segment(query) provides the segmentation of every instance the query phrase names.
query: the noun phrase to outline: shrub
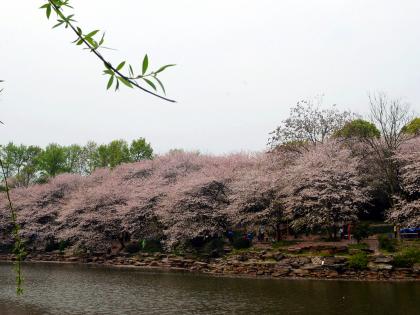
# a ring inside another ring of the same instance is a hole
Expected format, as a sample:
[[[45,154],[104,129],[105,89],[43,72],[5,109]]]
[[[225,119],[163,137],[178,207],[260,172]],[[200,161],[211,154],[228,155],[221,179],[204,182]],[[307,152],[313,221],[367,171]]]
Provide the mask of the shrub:
[[[389,252],[395,252],[396,250],[396,240],[394,239],[389,238],[387,235],[383,234],[384,235],[380,235],[378,239],[379,243],[379,248],[383,250],[385,250]]]
[[[394,257],[393,264],[396,267],[407,268],[411,267],[416,263],[420,263],[420,249],[413,248],[409,248],[398,254]]]
[[[342,129],[338,130],[334,135],[335,137],[350,138],[360,138],[364,139],[369,138],[380,138],[380,132],[374,124],[370,122],[366,121],[362,119],[355,119],[345,124]]]
[[[419,135],[420,133],[420,117],[417,117],[413,119],[413,120],[403,127],[401,131],[406,134],[413,135]]]
[[[357,243],[360,243],[361,240],[366,238],[370,235],[371,235],[370,225],[367,223],[364,222],[357,224],[353,231],[353,235],[354,237],[357,241]]]
[[[358,253],[349,257],[348,266],[351,268],[359,270],[366,269],[368,264],[368,258],[366,254],[364,253]]]

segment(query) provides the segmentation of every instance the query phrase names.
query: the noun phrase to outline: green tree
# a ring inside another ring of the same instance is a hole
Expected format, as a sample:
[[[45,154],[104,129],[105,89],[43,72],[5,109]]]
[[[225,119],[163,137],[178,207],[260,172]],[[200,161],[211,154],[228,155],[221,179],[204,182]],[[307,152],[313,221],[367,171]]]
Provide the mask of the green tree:
[[[354,237],[357,241],[357,243],[360,243],[361,240],[366,238],[370,236],[371,235],[371,231],[370,226],[367,222],[361,222],[356,225],[357,226],[353,229],[353,233]]]
[[[93,141],[89,141],[83,148],[83,152],[82,153],[85,160],[84,167],[84,174],[91,174],[96,168],[100,166],[99,163],[98,145],[94,142]]]
[[[126,141],[122,140],[115,140],[106,145],[103,144],[98,146],[96,156],[96,167],[108,167],[113,168],[118,165],[125,163],[130,162],[130,152],[129,147]]]
[[[73,144],[65,148],[66,160],[66,167],[65,167],[69,172],[73,173],[84,174],[86,160],[83,153],[83,147],[80,147],[82,146],[75,144]]]
[[[39,170],[45,175],[49,177],[53,177],[58,174],[69,171],[67,161],[66,148],[54,143],[48,145],[42,153],[38,156],[38,160]]]
[[[27,149],[26,146],[22,145],[18,146],[14,145],[11,142],[10,147],[11,145],[11,157],[15,174],[17,176],[19,176],[22,168],[24,166],[26,158],[26,153]]]
[[[152,159],[153,157],[153,150],[150,143],[147,143],[145,139],[144,138],[140,138],[132,141],[130,148],[130,160],[134,162],[139,162],[137,161],[148,159]]]
[[[0,151],[0,155],[3,161],[3,164],[5,168],[6,176],[9,177],[11,176],[20,177],[23,170],[28,164],[34,164],[34,160],[40,149],[39,147],[20,145],[16,145],[11,142],[5,146],[1,146]]]
[[[114,168],[114,167],[123,163],[131,162],[130,161],[130,152],[129,147],[126,141],[122,140],[115,140],[110,143],[109,143],[107,147],[108,153],[108,165],[110,168]]]
[[[335,137],[339,137],[348,139],[353,138],[357,139],[378,138],[382,135],[381,134],[377,127],[372,123],[362,119],[356,119],[347,123],[339,130],[335,133]]]
[[[417,136],[420,135],[420,117],[415,117],[417,118],[412,119],[409,123],[402,128],[402,132],[405,134],[409,135],[413,135]]]
[[[38,170],[38,157],[42,150],[39,146],[24,146],[25,150],[22,168],[20,172],[16,176],[18,186],[27,186],[31,183],[35,181],[37,176]]]
[[[6,145],[1,147],[0,153],[1,159],[3,163],[4,176],[7,178],[13,175],[14,170],[13,151],[14,151],[16,146],[11,142]]]
[[[96,167],[108,167],[109,165],[109,155],[108,146],[104,144],[98,146],[96,155],[96,159],[95,164],[96,162]]]

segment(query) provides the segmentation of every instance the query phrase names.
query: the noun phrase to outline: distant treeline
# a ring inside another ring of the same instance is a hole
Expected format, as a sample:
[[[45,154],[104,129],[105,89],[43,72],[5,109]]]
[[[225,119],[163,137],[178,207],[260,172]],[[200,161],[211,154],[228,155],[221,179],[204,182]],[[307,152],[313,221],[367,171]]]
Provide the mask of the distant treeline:
[[[135,139],[130,144],[123,140],[116,140],[112,141],[108,144],[98,144],[91,141],[83,146],[75,144],[68,146],[64,146],[53,143],[43,148],[31,145],[17,145],[11,142],[9,144],[0,146],[0,155],[5,167],[6,176],[11,180],[13,186],[27,186],[33,183],[41,183],[61,173],[73,173],[85,175],[91,174],[96,168],[107,167],[112,168],[123,163],[134,162],[153,158],[153,150],[150,144],[143,138]]]

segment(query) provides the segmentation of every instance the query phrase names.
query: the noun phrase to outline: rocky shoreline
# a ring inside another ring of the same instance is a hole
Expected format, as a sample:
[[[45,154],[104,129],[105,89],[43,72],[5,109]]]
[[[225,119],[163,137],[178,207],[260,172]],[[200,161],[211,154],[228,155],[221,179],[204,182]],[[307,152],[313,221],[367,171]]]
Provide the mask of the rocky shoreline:
[[[396,280],[413,281],[420,281],[420,264],[416,264],[410,268],[395,268],[392,264],[392,256],[376,255],[369,258],[367,269],[359,270],[348,268],[347,257],[341,256],[324,257],[320,256],[291,256],[280,253],[268,253],[264,252],[252,253],[241,253],[227,256],[222,258],[200,259],[161,253],[150,253],[110,255],[96,254],[77,256],[55,252],[48,254],[44,253],[28,255],[24,261],[29,262],[81,263],[82,264],[141,268],[205,273],[213,275],[264,278],[308,279],[378,281],[392,281]],[[0,255],[0,261],[9,262],[14,260],[14,255]]]

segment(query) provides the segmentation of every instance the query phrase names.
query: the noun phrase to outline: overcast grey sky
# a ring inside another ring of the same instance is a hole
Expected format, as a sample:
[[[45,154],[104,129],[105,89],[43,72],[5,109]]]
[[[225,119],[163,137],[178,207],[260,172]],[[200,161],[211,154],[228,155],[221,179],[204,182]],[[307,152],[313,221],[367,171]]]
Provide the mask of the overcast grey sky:
[[[146,1],[72,0],[77,19],[86,30],[100,29],[106,31],[107,45],[119,50],[103,52],[113,62],[124,60],[140,67],[141,57],[147,52],[154,67],[173,62],[179,64],[162,75],[169,96],[179,100],[177,104],[167,103],[135,90],[124,89],[117,93],[105,91],[106,78],[101,76],[102,66],[91,54],[69,43],[75,36],[63,28],[51,30],[54,21],[47,21],[43,12],[37,9],[44,2],[35,0],[13,1],[1,0],[0,5],[0,79],[7,80],[0,98],[1,119],[7,123],[0,132],[0,141],[44,145],[51,142],[63,144],[81,143],[91,140],[101,143],[120,138],[128,140],[145,136],[159,153],[174,148],[197,149],[209,153],[217,153],[264,149],[269,132],[288,114],[289,110],[298,100],[325,93],[325,104],[337,103],[340,108],[366,113],[368,91],[381,90],[407,101],[420,113],[420,1],[416,0],[253,0],[160,0]]]

